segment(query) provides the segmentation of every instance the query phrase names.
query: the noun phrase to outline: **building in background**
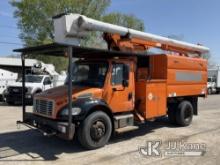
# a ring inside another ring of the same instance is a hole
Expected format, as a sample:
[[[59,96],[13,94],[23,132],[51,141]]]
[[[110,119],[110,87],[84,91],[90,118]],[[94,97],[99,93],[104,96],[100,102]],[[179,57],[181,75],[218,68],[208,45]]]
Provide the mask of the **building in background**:
[[[22,63],[20,58],[3,57],[0,57],[0,69],[3,69],[11,72],[18,73],[18,78],[21,75],[22,71]],[[31,71],[32,66],[38,62],[38,60],[32,59],[26,59],[25,61],[26,73],[30,73]]]

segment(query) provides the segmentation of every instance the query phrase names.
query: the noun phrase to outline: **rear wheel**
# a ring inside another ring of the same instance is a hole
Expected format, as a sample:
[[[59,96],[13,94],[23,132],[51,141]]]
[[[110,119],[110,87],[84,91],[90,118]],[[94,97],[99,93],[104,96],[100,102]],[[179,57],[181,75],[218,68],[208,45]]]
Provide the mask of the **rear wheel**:
[[[78,135],[78,139],[82,146],[88,149],[94,149],[102,147],[107,143],[110,138],[112,131],[112,125],[111,120],[107,114],[101,111],[97,111],[89,115],[83,122],[80,126],[80,127],[77,133]]]
[[[192,104],[188,101],[182,101],[178,106],[176,114],[176,121],[178,125],[183,126],[187,126],[191,124],[193,117],[193,108]]]

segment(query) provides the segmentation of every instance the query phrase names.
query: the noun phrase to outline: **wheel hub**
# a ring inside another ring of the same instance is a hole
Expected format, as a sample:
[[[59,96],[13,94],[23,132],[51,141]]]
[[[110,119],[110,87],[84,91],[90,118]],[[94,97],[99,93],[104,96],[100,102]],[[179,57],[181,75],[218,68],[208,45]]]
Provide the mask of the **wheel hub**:
[[[190,109],[186,109],[184,113],[184,119],[187,120],[185,121],[190,120],[191,116]]]
[[[90,132],[91,130],[91,135],[92,139],[97,141],[101,139],[105,134],[106,130],[105,125],[102,121],[98,121],[94,122],[94,123],[91,127]]]

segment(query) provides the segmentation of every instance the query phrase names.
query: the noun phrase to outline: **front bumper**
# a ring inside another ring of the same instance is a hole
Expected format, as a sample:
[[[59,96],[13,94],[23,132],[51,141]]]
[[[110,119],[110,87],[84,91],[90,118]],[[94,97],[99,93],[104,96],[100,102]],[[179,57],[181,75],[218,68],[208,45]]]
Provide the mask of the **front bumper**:
[[[3,95],[0,95],[0,102],[3,101],[4,101],[4,99]]]
[[[6,94],[5,96],[6,102],[21,103],[22,103],[22,94]],[[33,103],[33,96],[30,94],[25,94],[25,99],[26,103],[31,104]]]
[[[75,132],[75,124],[72,123],[69,128],[68,123],[69,122],[63,122],[46,118],[44,117],[38,116],[32,113],[25,113],[25,118],[24,122],[17,121],[17,124],[23,124],[29,127],[38,129],[41,132],[46,136],[55,135],[67,140],[72,140],[74,136]]]

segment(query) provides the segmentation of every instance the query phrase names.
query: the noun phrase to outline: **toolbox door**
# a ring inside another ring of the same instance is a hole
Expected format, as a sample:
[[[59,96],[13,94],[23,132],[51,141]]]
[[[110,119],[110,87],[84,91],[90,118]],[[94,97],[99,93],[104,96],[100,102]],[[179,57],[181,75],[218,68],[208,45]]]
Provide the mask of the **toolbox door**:
[[[146,108],[145,117],[148,118],[152,118],[166,115],[167,108],[166,104],[167,100],[166,91],[166,83],[162,81],[162,82],[158,81],[152,81],[146,84]]]

